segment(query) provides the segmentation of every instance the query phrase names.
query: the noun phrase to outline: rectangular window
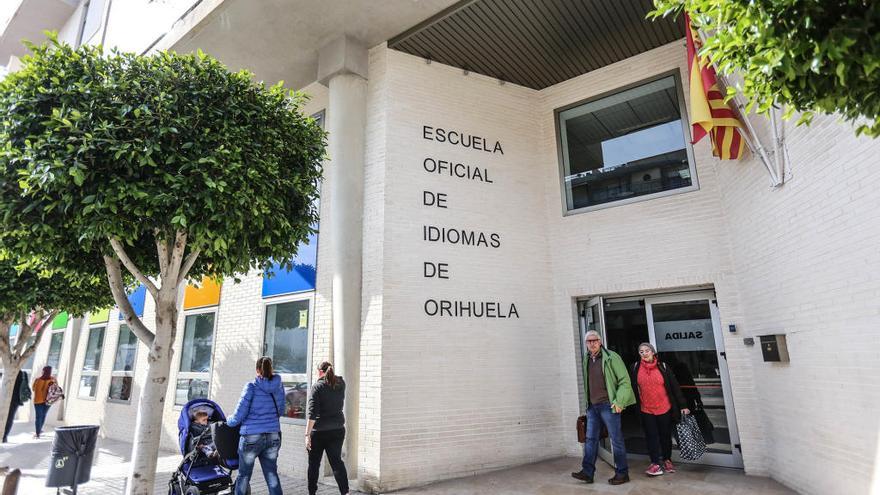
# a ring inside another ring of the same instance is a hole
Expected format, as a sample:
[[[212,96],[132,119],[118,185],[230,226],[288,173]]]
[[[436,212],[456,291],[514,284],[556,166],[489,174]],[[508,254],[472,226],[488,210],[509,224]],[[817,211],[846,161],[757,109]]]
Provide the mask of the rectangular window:
[[[119,336],[113,368],[111,375],[111,380],[109,394],[110,400],[125,401],[130,401],[134,371],[134,367],[137,354],[138,340],[134,333],[131,331],[127,325],[120,325],[119,332]]]
[[[608,95],[603,96],[558,112],[558,120],[563,183],[567,211],[603,208],[612,203],[623,204],[696,189],[695,170],[686,139],[688,134],[677,76],[671,75]]]
[[[286,393],[284,416],[289,418],[304,419],[308,388],[308,379],[307,375],[309,344],[309,299],[266,305],[265,354],[273,359],[275,371],[281,375]]]
[[[79,397],[82,398],[94,399],[96,397],[98,378],[100,367],[105,331],[106,327],[102,326],[89,328],[85,355],[81,373],[79,392]]]
[[[53,370],[53,374],[57,374],[60,361],[63,344],[64,335],[64,331],[63,329],[59,331],[53,331],[50,338],[49,350],[46,363],[47,366],[51,366]]]
[[[104,6],[105,0],[91,0],[85,3],[82,22],[82,29],[80,37],[80,44],[88,43],[97,33],[103,22]]]
[[[214,331],[216,312],[186,315],[180,366],[177,381],[175,397],[175,404],[182,405],[195,398],[207,398],[209,391]]]

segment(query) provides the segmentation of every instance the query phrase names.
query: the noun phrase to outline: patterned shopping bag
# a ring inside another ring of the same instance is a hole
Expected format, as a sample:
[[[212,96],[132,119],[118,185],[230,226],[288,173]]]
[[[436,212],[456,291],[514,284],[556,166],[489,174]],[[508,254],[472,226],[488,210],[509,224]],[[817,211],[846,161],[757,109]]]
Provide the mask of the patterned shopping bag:
[[[693,415],[688,414],[682,416],[681,421],[675,426],[675,436],[680,452],[681,458],[685,460],[698,460],[706,453],[706,445],[697,422]]]

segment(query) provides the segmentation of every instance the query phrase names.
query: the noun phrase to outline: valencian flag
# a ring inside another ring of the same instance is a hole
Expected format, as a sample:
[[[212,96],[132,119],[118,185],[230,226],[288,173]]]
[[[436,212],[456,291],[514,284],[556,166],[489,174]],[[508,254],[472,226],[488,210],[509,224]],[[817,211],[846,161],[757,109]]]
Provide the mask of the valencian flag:
[[[741,157],[744,145],[744,140],[740,130],[741,124],[733,111],[726,103],[720,89],[715,71],[707,57],[699,57],[700,41],[688,15],[684,14],[687,25],[687,48],[690,89],[691,115],[693,139],[692,144],[697,143],[708,134],[712,142],[713,155],[721,159],[737,159]]]

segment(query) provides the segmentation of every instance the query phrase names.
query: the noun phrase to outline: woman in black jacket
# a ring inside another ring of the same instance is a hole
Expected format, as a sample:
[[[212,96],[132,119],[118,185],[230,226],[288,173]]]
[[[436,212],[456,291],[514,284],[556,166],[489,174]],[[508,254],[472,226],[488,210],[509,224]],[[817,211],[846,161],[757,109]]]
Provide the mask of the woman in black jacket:
[[[641,343],[638,350],[641,359],[633,365],[632,371],[633,375],[632,383],[644,430],[651,463],[646,472],[650,477],[675,472],[675,467],[671,460],[672,440],[672,427],[681,420],[681,414],[690,414],[678,383],[671,369],[657,358],[655,348],[649,343]]]
[[[308,403],[308,422],[305,434],[306,448],[308,452],[308,489],[310,495],[316,495],[320,463],[324,452],[326,452],[341,495],[347,495],[349,491],[347,471],[344,463],[341,458],[341,451],[345,435],[343,407],[344,407],[345,383],[341,377],[335,375],[332,364],[324,360],[318,368],[318,380],[312,388]]]

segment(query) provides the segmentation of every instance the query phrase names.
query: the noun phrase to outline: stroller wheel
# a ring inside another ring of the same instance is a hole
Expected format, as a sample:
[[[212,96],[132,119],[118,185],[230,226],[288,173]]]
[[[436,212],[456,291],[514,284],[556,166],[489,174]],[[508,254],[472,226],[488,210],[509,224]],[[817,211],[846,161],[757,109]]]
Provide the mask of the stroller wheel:
[[[199,489],[197,487],[193,486],[189,486],[184,493],[184,495],[200,495],[201,493]]]

